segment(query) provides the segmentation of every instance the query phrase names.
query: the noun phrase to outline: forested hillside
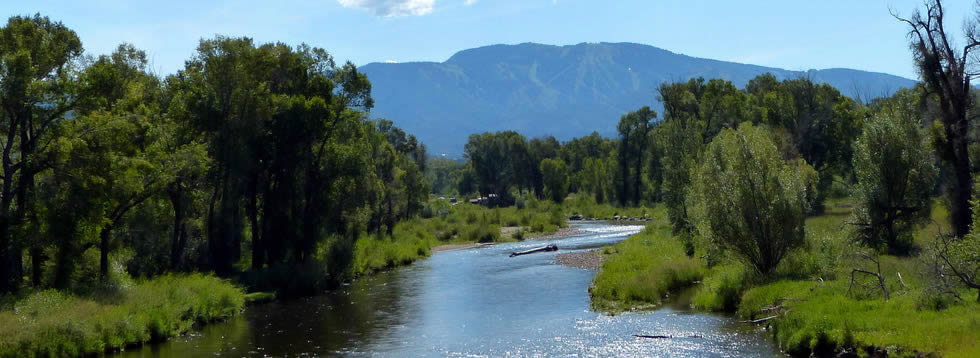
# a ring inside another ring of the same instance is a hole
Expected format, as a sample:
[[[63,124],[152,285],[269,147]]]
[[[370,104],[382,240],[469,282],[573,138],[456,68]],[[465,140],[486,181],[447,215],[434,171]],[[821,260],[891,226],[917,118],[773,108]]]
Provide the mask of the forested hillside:
[[[899,89],[913,87],[916,81],[887,74],[845,69],[796,71],[692,57],[645,45],[629,43],[585,43],[567,46],[557,46],[527,43],[518,45],[496,45],[460,51],[444,62],[394,63],[371,63],[360,68],[375,84],[374,97],[378,102],[373,114],[393,119],[397,125],[418,136],[437,154],[446,153],[458,157],[468,135],[485,131],[513,130],[528,137],[551,135],[562,141],[597,131],[604,136],[614,136],[616,121],[621,114],[644,105],[661,112],[661,103],[656,100],[656,90],[662,83],[681,82],[700,77],[728,80],[740,89],[759,74],[772,73],[778,80],[806,78],[818,84],[828,83],[845,95],[864,102],[877,97],[886,97]]]

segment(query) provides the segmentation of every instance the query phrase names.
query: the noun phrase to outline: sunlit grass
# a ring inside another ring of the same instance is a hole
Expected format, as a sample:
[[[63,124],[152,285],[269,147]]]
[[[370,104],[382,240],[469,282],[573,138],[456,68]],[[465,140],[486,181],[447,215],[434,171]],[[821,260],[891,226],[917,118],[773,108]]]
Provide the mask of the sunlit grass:
[[[73,296],[50,290],[35,293],[15,303],[13,309],[0,312],[0,357],[25,357],[78,356],[118,350],[127,346],[164,340],[186,332],[194,325],[228,318],[240,312],[244,304],[244,291],[224,280],[200,274],[184,276],[163,276],[125,288],[97,300]]]
[[[645,231],[604,250],[605,260],[590,289],[594,308],[601,311],[612,312],[655,306],[661,304],[669,292],[691,285],[702,278],[704,274],[703,265],[696,260],[687,256],[682,243],[670,235],[669,229],[652,223]]]

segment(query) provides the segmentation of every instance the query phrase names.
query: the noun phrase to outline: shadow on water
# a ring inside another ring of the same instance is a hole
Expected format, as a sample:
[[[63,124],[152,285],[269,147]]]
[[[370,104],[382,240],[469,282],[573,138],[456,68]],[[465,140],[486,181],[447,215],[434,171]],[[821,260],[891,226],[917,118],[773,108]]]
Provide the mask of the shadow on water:
[[[555,265],[553,252],[509,258],[508,253],[557,242],[561,252],[590,249],[617,242],[642,229],[636,226],[611,226],[598,223],[575,224],[589,233],[565,239],[504,244],[488,248],[444,252],[410,266],[359,280],[344,288],[315,297],[255,306],[230,321],[206,326],[190,335],[161,344],[144,347],[121,354],[132,357],[350,355],[409,356],[585,355],[590,356],[774,356],[781,355],[758,330],[735,323],[731,318],[690,312],[687,308],[692,291],[683,292],[671,300],[671,304],[657,311],[609,316],[589,311],[588,289],[595,271]],[[671,339],[636,339],[635,334],[679,337]]]

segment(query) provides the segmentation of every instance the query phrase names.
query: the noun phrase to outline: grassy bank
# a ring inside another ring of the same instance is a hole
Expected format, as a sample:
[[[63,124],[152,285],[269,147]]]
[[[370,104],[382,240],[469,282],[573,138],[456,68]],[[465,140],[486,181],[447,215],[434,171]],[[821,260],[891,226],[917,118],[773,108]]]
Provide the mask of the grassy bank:
[[[592,305],[595,310],[613,313],[633,309],[651,308],[660,304],[669,292],[688,286],[702,279],[705,271],[702,263],[687,256],[683,244],[671,236],[669,228],[661,218],[642,232],[603,250],[606,259],[595,279],[590,291],[592,298]]]
[[[33,293],[0,311],[0,357],[32,357],[77,356],[113,351],[129,346],[165,340],[185,332],[195,325],[229,318],[241,311],[244,304],[244,291],[224,280],[199,274],[184,276],[164,276],[109,292],[103,292],[91,297],[77,297],[50,290]]]
[[[545,234],[552,233],[567,225],[567,215],[563,207],[546,202],[533,202],[531,207],[519,208],[515,207],[491,208],[465,203],[452,205],[445,201],[432,200],[427,206],[423,217],[402,221],[396,224],[391,235],[362,234],[355,244],[352,273],[355,277],[411,263],[419,259],[428,257],[435,246],[452,244],[507,242],[521,240],[528,234]],[[500,227],[518,227],[512,235],[502,235]]]
[[[890,297],[885,300],[876,279],[859,275],[851,288],[851,271],[856,268],[877,271],[877,265],[855,254],[862,249],[850,243],[849,229],[844,223],[851,213],[848,200],[829,201],[825,214],[808,218],[806,244],[783,260],[774,274],[763,277],[736,260],[724,256],[710,269],[703,260],[693,260],[684,256],[680,239],[671,237],[666,229],[652,225],[644,232],[606,250],[609,256],[595,280],[591,291],[594,305],[601,310],[621,310],[660,304],[666,293],[699,274],[703,275],[691,304],[697,310],[734,313],[740,320],[754,320],[775,317],[760,324],[770,327],[773,340],[785,351],[795,356],[825,356],[848,350],[867,355],[877,349],[887,350],[890,356],[913,356],[919,352],[935,352],[948,357],[980,357],[980,350],[974,342],[980,341],[980,306],[975,300],[975,291],[960,291],[961,300],[938,294],[933,288],[934,279],[928,274],[929,257],[927,248],[942,224],[948,222],[948,212],[937,202],[932,211],[933,223],[920,229],[913,235],[916,245],[924,249],[912,257],[877,255]],[[678,274],[676,267],[683,267],[684,275]],[[703,257],[702,247],[694,257]]]

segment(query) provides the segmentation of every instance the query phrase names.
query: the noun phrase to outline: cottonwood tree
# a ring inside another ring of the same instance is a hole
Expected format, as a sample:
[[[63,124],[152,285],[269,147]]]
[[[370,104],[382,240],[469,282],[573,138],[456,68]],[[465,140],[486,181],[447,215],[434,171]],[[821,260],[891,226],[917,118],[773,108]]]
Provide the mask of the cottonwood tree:
[[[556,159],[546,158],[540,162],[540,169],[544,184],[544,190],[547,197],[554,202],[559,204],[563,202],[568,193],[569,175],[565,162],[560,159]]]
[[[642,195],[642,170],[645,163],[644,159],[648,152],[648,138],[649,132],[654,126],[653,120],[657,117],[657,112],[646,106],[622,116],[617,126],[619,137],[618,162],[620,174],[618,195],[620,206],[631,202],[633,206],[638,206]]]
[[[872,248],[883,249],[892,254],[907,254],[911,248],[911,234],[916,226],[928,220],[932,189],[939,173],[933,162],[933,156],[922,130],[912,91],[901,91],[892,98],[893,103],[887,105],[881,113],[866,122],[862,133],[855,143],[854,168],[858,183],[857,190],[861,203],[856,212],[857,240]]]
[[[946,14],[941,0],[926,0],[924,12],[918,9],[908,18],[892,15],[909,26],[910,45],[920,77],[931,95],[937,97],[936,104],[939,108],[938,123],[941,127],[934,139],[935,145],[941,158],[951,166],[956,178],[948,187],[951,204],[951,214],[955,235],[962,236],[968,233],[972,220],[969,201],[972,188],[972,166],[969,149],[972,140],[971,130],[976,119],[969,114],[974,105],[972,80],[980,74],[980,59],[976,52],[980,47],[980,9],[964,24],[964,41],[959,47],[946,28]]]
[[[47,168],[46,161],[38,157],[51,142],[51,132],[76,109],[89,98],[77,77],[82,57],[82,44],[75,32],[60,23],[38,15],[23,17],[14,15],[0,31],[0,122],[2,154],[0,158],[2,181],[0,188],[0,292],[9,292],[18,288],[22,279],[22,253],[27,241],[38,238],[32,234],[31,239],[19,232],[27,217],[32,215],[35,198],[34,189],[38,174]]]
[[[604,203],[612,197],[613,189],[613,180],[612,169],[608,164],[615,161],[611,158],[607,159],[590,157],[585,160],[583,168],[579,173],[579,190],[592,194],[597,203]]]
[[[698,232],[708,238],[721,247],[731,250],[761,273],[766,274],[772,272],[791,249],[802,244],[804,239],[804,222],[808,208],[806,196],[808,172],[814,171],[803,161],[783,161],[776,146],[765,129],[744,122],[737,130],[725,129],[706,147],[702,162],[695,171],[690,198],[693,206],[692,215]]]

